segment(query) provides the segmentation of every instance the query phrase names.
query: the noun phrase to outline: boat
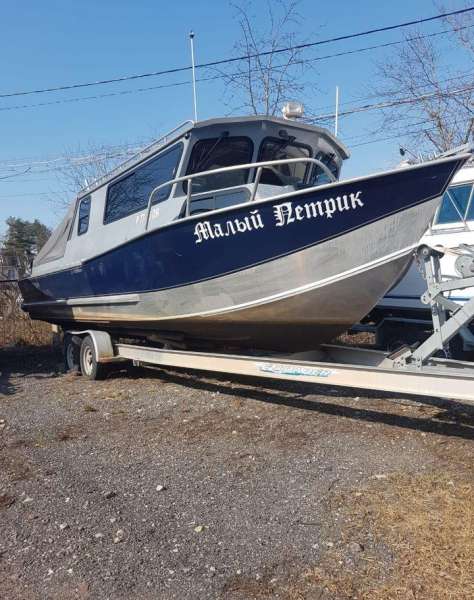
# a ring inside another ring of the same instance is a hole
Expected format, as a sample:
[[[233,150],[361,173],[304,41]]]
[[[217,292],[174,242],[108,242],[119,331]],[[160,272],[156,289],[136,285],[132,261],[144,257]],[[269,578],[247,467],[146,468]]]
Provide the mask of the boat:
[[[454,176],[444,195],[432,220],[420,241],[420,245],[446,248],[452,251],[444,254],[440,261],[441,274],[444,279],[452,279],[460,276],[455,267],[457,256],[457,250],[466,246],[474,247],[474,161],[472,157]],[[429,306],[422,303],[420,299],[426,288],[426,283],[418,266],[414,261],[405,275],[377,304],[376,309],[379,313],[389,316],[394,316],[431,319]],[[446,297],[462,305],[474,296],[474,287],[461,290],[452,290],[446,293]]]
[[[74,331],[105,330],[116,340],[126,338],[161,344],[166,347],[304,351],[331,340],[367,314],[407,268],[414,252],[450,181],[468,157],[458,154],[405,168],[341,181],[341,164],[350,156],[346,146],[326,129],[289,118],[254,116],[221,118],[185,123],[116,169],[82,190],[53,234],[34,261],[30,275],[20,282],[24,309],[33,317]]]

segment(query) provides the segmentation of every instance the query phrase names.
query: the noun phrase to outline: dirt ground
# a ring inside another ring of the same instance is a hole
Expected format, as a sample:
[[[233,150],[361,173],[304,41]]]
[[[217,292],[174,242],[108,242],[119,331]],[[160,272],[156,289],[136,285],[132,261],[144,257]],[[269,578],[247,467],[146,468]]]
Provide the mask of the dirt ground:
[[[0,597],[5,600],[98,599],[211,599],[242,600],[279,598],[284,600],[413,599],[474,599],[474,410],[463,404],[366,392],[223,377],[173,370],[128,370],[101,382],[88,382],[79,376],[61,373],[59,355],[47,348],[0,351]]]

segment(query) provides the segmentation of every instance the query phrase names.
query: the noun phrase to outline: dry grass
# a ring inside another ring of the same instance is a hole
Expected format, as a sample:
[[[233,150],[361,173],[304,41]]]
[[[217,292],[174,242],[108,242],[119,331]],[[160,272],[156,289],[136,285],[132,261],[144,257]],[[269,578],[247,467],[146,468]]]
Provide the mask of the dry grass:
[[[29,345],[39,346],[52,343],[53,338],[50,324],[39,321],[32,321],[27,314],[21,310],[21,296],[18,287],[16,283],[1,282],[0,289],[0,348],[4,346]]]
[[[311,598],[305,591],[314,586],[329,591],[331,598],[369,600],[472,600],[474,596],[474,485],[472,480],[431,474],[420,476],[403,475],[376,482],[370,488],[339,497],[333,509],[341,510],[345,523],[341,536],[341,543],[326,553],[320,565],[306,573],[304,587],[294,591],[293,598]],[[355,564],[347,560],[347,549],[350,542],[361,543],[364,548]]]
[[[41,321],[33,321],[27,315],[8,317],[5,319],[0,318],[0,348],[4,346],[38,346],[51,344],[53,340],[53,335],[51,325]]]
[[[294,570],[285,581],[264,573],[259,581],[241,575],[229,580],[225,588],[225,597],[237,600],[266,600],[277,597],[287,600],[472,600],[474,596],[474,483],[470,475],[465,479],[434,474],[412,476],[404,474],[373,481],[369,487],[337,496],[331,503],[330,512],[341,516],[340,540],[328,544],[319,563],[303,572]]]
[[[352,346],[356,345],[367,346],[371,346],[375,345],[375,334],[367,332],[361,332],[355,333],[345,332],[336,338],[333,343]]]

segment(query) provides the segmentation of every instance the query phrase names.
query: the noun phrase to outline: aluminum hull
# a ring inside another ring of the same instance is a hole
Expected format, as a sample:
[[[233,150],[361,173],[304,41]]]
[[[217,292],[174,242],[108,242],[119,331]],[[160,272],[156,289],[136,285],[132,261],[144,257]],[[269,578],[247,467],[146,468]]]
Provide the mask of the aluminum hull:
[[[26,280],[22,285],[26,308],[33,317],[69,327],[101,329],[133,335],[157,335],[185,342],[270,349],[302,350],[330,340],[367,314],[405,269],[452,176],[463,161],[451,159],[406,172],[401,170],[382,176],[335,184],[269,201],[232,209],[204,218],[187,219],[142,238],[142,246],[132,243],[127,251],[120,247],[120,260],[130,263],[121,268],[113,256],[99,257],[96,266],[83,266],[80,275],[70,272]],[[336,198],[347,197],[348,210],[297,220],[298,207]],[[155,269],[162,269],[162,289],[151,289],[144,268],[152,248],[149,241],[154,235],[155,245],[168,261],[164,263],[153,254]],[[206,232],[223,232],[224,223],[243,223],[252,210],[257,210],[262,226],[226,236],[205,236]],[[283,215],[281,206],[291,204],[290,215]],[[400,197],[407,182],[415,186]],[[102,279],[96,276],[102,266]]]

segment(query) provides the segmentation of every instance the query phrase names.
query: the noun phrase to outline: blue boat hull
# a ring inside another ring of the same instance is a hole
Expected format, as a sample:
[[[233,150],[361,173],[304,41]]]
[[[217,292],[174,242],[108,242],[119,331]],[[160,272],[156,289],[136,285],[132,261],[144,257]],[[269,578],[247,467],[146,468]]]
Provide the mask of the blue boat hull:
[[[243,345],[274,347],[276,339],[299,327],[309,327],[311,334],[328,339],[357,320],[355,312],[369,310],[393,283],[410,259],[410,254],[427,225],[452,176],[465,160],[455,158],[366,178],[333,184],[178,221],[149,232],[103,254],[86,260],[81,266],[23,280],[21,286],[26,308],[32,316],[70,327],[72,323],[104,329],[142,333],[150,330],[200,338],[241,341]],[[347,312],[338,318],[331,310],[329,295],[319,307],[318,299],[332,287],[331,294],[351,294],[357,310],[343,309],[351,303],[346,301],[337,310]],[[366,295],[351,288],[363,281],[370,289]],[[370,270],[379,283],[369,285],[366,275]],[[344,286],[338,278],[338,272],[348,271]],[[341,254],[340,264],[330,258]],[[317,313],[325,309],[330,318]],[[283,301],[284,307],[279,318],[279,307]],[[262,333],[259,344],[258,326]],[[302,315],[299,306],[305,307]]]

